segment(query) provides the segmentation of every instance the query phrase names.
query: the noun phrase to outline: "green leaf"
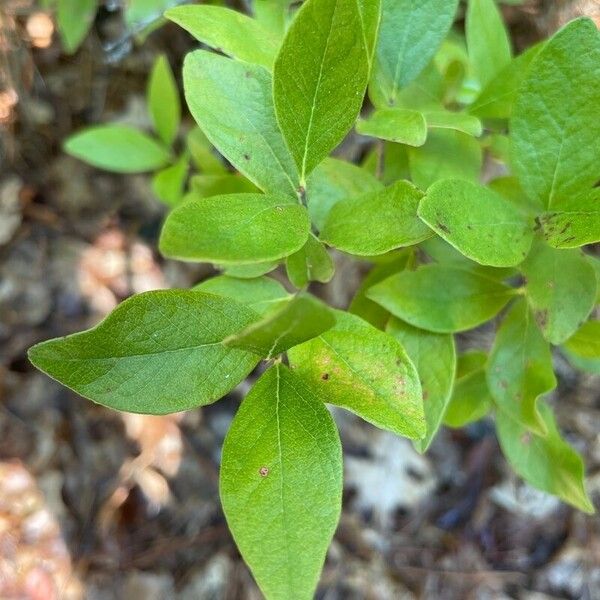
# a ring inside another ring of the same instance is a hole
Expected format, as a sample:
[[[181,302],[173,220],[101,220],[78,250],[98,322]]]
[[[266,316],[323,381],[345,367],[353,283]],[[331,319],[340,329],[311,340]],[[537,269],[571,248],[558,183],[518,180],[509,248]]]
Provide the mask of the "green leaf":
[[[259,320],[252,323],[243,329],[231,335],[223,342],[228,346],[252,352],[270,360],[289,349],[315,337],[332,327],[335,323],[335,318],[332,311],[323,303],[310,294],[301,293],[280,301]]]
[[[357,0],[361,20],[365,46],[368,50],[369,62],[372,62],[377,42],[381,17],[381,0]]]
[[[381,191],[372,192],[359,197],[337,203],[330,212],[320,237],[328,244],[345,252],[361,256],[370,256],[381,255],[398,248],[418,243],[431,236],[431,232],[417,216],[417,209],[423,194],[409,182],[400,181]]]
[[[367,297],[367,293],[368,289],[394,274],[405,269],[412,257],[411,250],[406,250],[395,256],[389,261],[374,266],[364,278],[353,299],[348,309],[349,312],[360,317],[378,329],[384,329],[388,322],[390,317],[390,313],[380,305],[374,302]]]
[[[389,323],[386,331],[398,340],[402,345],[416,368],[420,378],[423,396],[423,402],[427,427],[426,438],[415,441],[415,446],[419,452],[425,452],[431,444],[440,426],[452,393],[456,364],[456,353],[453,335],[432,333],[411,326],[397,319],[393,318]]]
[[[259,357],[243,351],[224,346],[222,340],[258,318],[256,313],[230,299],[198,292],[178,290],[161,290],[136,295],[123,302],[101,323],[88,331],[40,343],[29,350],[29,358],[36,367],[88,399],[113,409],[146,414],[166,414],[209,404],[224,396],[249,374],[259,361]]]
[[[266,192],[282,192],[295,196],[299,185],[297,171],[277,124],[273,107],[271,75],[263,67],[239,62],[201,50],[186,55],[183,70],[185,95],[191,113],[210,141],[237,170]]]
[[[487,384],[485,368],[487,357],[486,353],[474,351],[461,355],[458,360],[457,370],[453,393],[444,416],[444,425],[454,428],[461,428],[484,417],[492,409],[493,401]]]
[[[569,362],[575,369],[595,375],[600,375],[600,359],[595,359],[583,358],[563,348],[563,352]]]
[[[286,262],[286,267],[288,278],[293,285],[299,289],[307,286],[310,281],[317,281],[323,283],[327,283],[332,279],[335,270],[335,266],[333,261],[327,250],[321,242],[311,233],[305,245],[297,252],[287,257]]]
[[[266,261],[268,262],[263,262],[251,264],[217,265],[217,268],[221,268],[224,272],[225,275],[243,279],[250,279],[259,277],[274,270],[279,265],[279,261]]]
[[[538,410],[538,399],[555,388],[557,383],[553,370],[551,351],[549,346],[542,336],[525,301],[521,299],[510,308],[497,333],[486,371],[489,388],[496,403],[501,410],[509,414],[525,426],[541,435],[546,434],[544,422]]]
[[[500,195],[486,187],[463,180],[441,180],[432,185],[420,204],[418,214],[435,232],[467,257],[481,264],[498,267],[516,266],[526,258],[533,242],[533,224],[519,206],[506,200]]]
[[[578,331],[565,342],[565,347],[571,352],[579,357],[591,359],[600,359],[600,321],[588,321]]]
[[[64,148],[67,153],[89,164],[102,169],[119,173],[139,173],[156,170],[166,165],[171,157],[170,152],[162,145],[144,133],[132,127],[114,124],[89,127],[69,137],[64,144]]]
[[[536,57],[520,90],[511,122],[512,160],[514,169],[526,193],[549,208],[593,187],[600,177],[600,169],[597,158],[600,154],[600,129],[598,93],[600,86],[600,38],[595,24],[590,19],[577,19],[564,27],[549,41]]]
[[[257,21],[239,12],[221,6],[195,5],[193,6],[179,6],[165,11],[165,17],[181,26],[199,41],[216,50],[240,60],[261,65],[271,70],[279,45],[278,37],[268,29],[264,27]]]
[[[594,508],[585,490],[584,481],[584,464],[579,454],[561,438],[552,411],[545,405],[541,405],[540,410],[549,434],[542,437],[531,433],[510,416],[501,412],[497,413],[496,420],[498,437],[503,453],[514,470],[528,483],[534,487],[554,495],[566,502],[587,513],[594,514]]]
[[[307,0],[300,9],[288,31],[276,60],[274,70],[274,101],[279,125],[294,158],[303,182],[308,174],[339,144],[354,124],[362,105],[369,74],[368,54],[363,33],[361,14],[356,0]]]
[[[554,211],[546,213],[540,216],[539,221],[543,229],[545,238],[550,246],[561,249],[578,247],[588,244],[600,242],[600,189],[596,188],[581,195],[556,204]]]
[[[372,287],[367,293],[368,297],[381,305],[394,315],[416,327],[439,333],[450,333],[472,329],[495,316],[506,304],[515,293],[511,288],[489,277],[467,270],[447,265],[432,264],[421,267],[415,271],[405,271],[397,274]]]
[[[224,296],[244,304],[256,312],[262,315],[274,306],[274,304],[288,297],[288,294],[283,286],[275,280],[268,277],[260,277],[252,279],[241,279],[222,275],[207,279],[194,287],[193,290]]]
[[[294,0],[254,0],[253,7],[256,20],[268,29],[278,36],[283,37],[290,11],[290,5]]]
[[[425,111],[424,116],[428,127],[435,129],[449,129],[459,131],[471,136],[478,137],[482,135],[482,125],[479,119],[471,115],[463,113],[447,111]]]
[[[409,166],[412,180],[420,189],[426,189],[440,179],[460,178],[478,183],[483,161],[481,144],[471,136],[458,131],[450,130],[434,130],[429,133],[426,144],[419,148],[409,148]]]
[[[476,77],[483,86],[491,80],[505,67],[511,62],[511,50],[509,36],[500,13],[494,0],[469,0],[466,18],[466,34],[469,56]]]
[[[65,51],[70,54],[74,53],[78,48],[88,33],[94,20],[97,8],[97,0],[58,0],[57,5],[57,23],[59,31]]]
[[[434,56],[452,25],[459,0],[430,0],[426,2],[416,2],[412,0],[382,0],[382,13],[371,84],[371,94],[377,107],[397,105],[399,90],[415,80]]]
[[[421,389],[417,372],[400,343],[392,337],[374,328],[358,317],[344,312],[336,312],[336,325],[320,336],[289,351],[288,355],[294,372],[325,402],[346,408],[376,426],[413,439],[423,438],[426,431]]]
[[[484,119],[509,119],[512,114],[514,103],[521,85],[527,75],[532,62],[543,47],[543,42],[534,46],[515,58],[492,79],[485,86],[477,98],[469,108],[469,113]]]
[[[235,541],[264,595],[271,600],[308,600],[313,597],[323,563],[341,513],[343,471],[341,443],[333,420],[326,408],[286,366],[277,363],[262,376],[242,403],[224,442],[220,479],[220,493],[225,515]]]
[[[319,230],[323,228],[328,215],[333,206],[339,201],[364,194],[368,192],[383,189],[383,185],[379,182],[377,178],[369,173],[364,169],[348,162],[332,158],[328,158],[311,173],[307,183],[307,192],[308,208],[312,221]]]
[[[365,120],[361,119],[357,122],[356,131],[361,134],[390,141],[417,147],[424,145],[427,138],[427,124],[422,113],[415,110],[398,108],[396,109],[384,109],[378,110],[371,114],[369,118]]]
[[[247,193],[258,193],[260,190],[246,178],[238,174],[222,174],[220,175],[196,175],[191,178],[190,183],[191,193],[198,197],[207,197],[226,194]]]
[[[556,250],[541,244],[535,246],[527,260],[521,268],[527,282],[525,289],[528,301],[534,313],[535,318],[546,340],[555,345],[561,344],[571,336],[589,316],[595,304],[598,285],[594,269],[579,250]]]
[[[155,62],[150,76],[147,96],[150,115],[155,129],[162,141],[169,147],[174,141],[179,128],[181,117],[181,109],[179,91],[171,68],[165,55],[160,55]]]
[[[280,259],[297,251],[304,245],[308,237],[310,224],[306,210],[295,201],[284,195],[234,194],[189,200],[170,213],[164,225],[160,240],[160,249],[165,256],[185,260],[223,264],[235,264],[256,263]]]
[[[185,152],[174,164],[156,173],[153,178],[152,183],[152,187],[155,194],[161,201],[170,206],[175,206],[181,201],[188,172],[188,156]]]
[[[200,128],[196,126],[188,134],[186,140],[186,146],[190,153],[192,159],[197,168],[201,170],[204,175],[223,175],[229,173],[222,161]]]

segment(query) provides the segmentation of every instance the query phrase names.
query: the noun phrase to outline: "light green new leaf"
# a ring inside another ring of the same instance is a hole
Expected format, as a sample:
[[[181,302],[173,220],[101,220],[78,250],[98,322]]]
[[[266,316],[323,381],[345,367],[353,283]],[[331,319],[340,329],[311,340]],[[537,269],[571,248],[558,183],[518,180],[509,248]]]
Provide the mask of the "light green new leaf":
[[[564,27],[547,43],[534,60],[518,96],[511,121],[512,161],[514,170],[526,192],[549,208],[593,187],[600,177],[598,158],[600,154],[600,118],[598,120],[600,79],[600,38],[595,24],[590,19],[577,19]]]
[[[369,61],[372,62],[376,46],[381,18],[381,0],[357,0],[357,2],[362,23],[362,27],[365,45],[368,51]]]
[[[417,216],[417,209],[423,194],[408,181],[399,181],[381,191],[372,192],[362,196],[337,203],[330,212],[321,234],[321,239],[330,245],[345,252],[361,256],[372,256],[381,255],[398,248],[416,244],[431,236],[431,232]]]
[[[539,43],[515,58],[506,66],[491,80],[487,84],[473,103],[469,108],[469,113],[484,119],[509,119],[512,113],[515,100],[520,87],[527,74],[532,62],[543,47],[544,43]]]
[[[178,259],[223,264],[249,264],[276,260],[297,252],[305,243],[308,237],[310,224],[306,210],[291,198],[281,195],[243,194],[228,195],[188,200],[171,212],[165,222],[160,239],[160,250],[165,256]]]
[[[478,118],[465,113],[446,111],[425,111],[423,114],[428,128],[437,129],[449,129],[459,131],[471,136],[478,137],[482,135],[482,124]]]
[[[414,0],[382,0],[382,13],[371,84],[371,95],[378,108],[397,105],[399,91],[415,80],[434,56],[452,25],[459,0],[429,0],[425,2]]]
[[[261,65],[271,70],[279,46],[279,40],[277,36],[259,22],[239,12],[224,7],[204,5],[185,5],[172,8],[165,12],[165,17],[181,26],[199,41],[214,49],[240,60]]]
[[[277,124],[273,106],[271,76],[263,67],[235,61],[209,52],[200,50],[186,55],[183,70],[185,94],[190,112],[209,140],[234,167],[266,192],[281,192],[295,196],[299,185],[297,171]]]
[[[565,347],[571,352],[579,357],[591,359],[600,359],[600,321],[588,321],[578,331],[565,342]]]
[[[420,218],[432,228],[435,232],[467,257],[481,264],[498,267],[507,267],[519,265],[527,256],[533,240],[533,223],[519,206],[508,201],[500,195],[486,187],[463,180],[443,180],[437,182],[430,187],[420,204],[418,213]]]
[[[367,297],[380,304],[394,315],[416,327],[439,333],[450,333],[472,329],[495,316],[506,304],[515,293],[512,289],[498,281],[479,273],[447,265],[432,264],[424,266],[414,271],[403,271],[373,286],[367,293]]]
[[[360,119],[356,125],[356,130],[359,134],[417,147],[423,145],[427,138],[427,124],[422,113],[415,110],[398,108],[396,109],[384,109],[378,110],[371,114],[368,119]]]
[[[425,437],[426,429],[421,388],[417,372],[400,343],[392,337],[376,329],[358,317],[345,312],[336,312],[336,325],[320,336],[289,351],[288,355],[294,372],[325,402],[346,408],[376,426],[413,439]]]
[[[530,255],[521,268],[527,282],[525,290],[528,301],[534,313],[535,318],[546,340],[555,345],[561,344],[571,336],[589,316],[595,304],[598,285],[594,270],[580,250],[556,250],[540,243],[534,247]]]
[[[584,465],[581,456],[561,438],[553,415],[549,407],[542,403],[540,410],[548,433],[542,437],[531,433],[509,415],[502,412],[497,412],[496,421],[498,437],[503,453],[514,470],[528,483],[534,487],[554,495],[588,514],[594,513],[594,508],[586,492],[584,484]]]
[[[141,131],[129,126],[115,124],[89,127],[69,137],[64,144],[64,148],[67,153],[89,164],[102,169],[119,173],[141,173],[158,169],[166,165],[171,157],[169,150]]]
[[[259,361],[259,357],[244,351],[226,347],[222,343],[225,338],[259,318],[256,313],[230,299],[198,292],[178,290],[162,290],[140,294],[122,302],[102,323],[87,331],[41,343],[29,349],[29,358],[36,367],[86,398],[110,408],[131,412],[153,414],[166,414],[209,404],[224,396],[249,374]]]
[[[87,34],[94,20],[97,8],[97,0],[58,0],[57,7],[57,23],[59,31],[65,51],[70,54],[74,53],[78,48]]]
[[[179,91],[171,68],[165,55],[160,55],[155,62],[150,76],[148,88],[148,105],[154,128],[163,142],[167,145],[171,145],[176,138],[181,118],[181,109]]]
[[[254,0],[252,4],[256,20],[280,38],[283,37],[290,12],[290,6],[294,0]]]
[[[575,369],[595,375],[600,375],[600,358],[598,359],[583,358],[563,348],[563,352],[568,361]]]
[[[258,321],[252,323],[240,331],[233,334],[223,342],[228,346],[238,348],[257,354],[268,360],[275,357],[289,349],[315,337],[331,328],[335,323],[335,318],[332,310],[311,295],[301,293],[295,296],[280,301]]]
[[[223,271],[224,275],[242,279],[252,279],[264,275],[273,271],[279,265],[279,261],[269,261],[260,263],[248,264],[218,265],[214,265]]]
[[[540,216],[540,222],[542,226],[545,238],[549,245],[556,248],[574,248],[600,241],[600,189],[596,188],[581,195],[555,204],[554,212],[548,212]]]
[[[269,600],[310,600],[313,596],[327,552],[341,513],[343,469],[341,443],[333,420],[326,408],[286,366],[277,363],[262,376],[242,403],[224,442],[220,479],[220,494],[226,518],[236,543],[262,591]]]
[[[160,200],[171,207],[176,205],[181,201],[188,172],[188,155],[184,153],[174,164],[163,169],[155,174],[152,180],[152,187],[153,191]]]
[[[239,174],[228,173],[219,175],[196,175],[191,178],[190,183],[191,193],[198,197],[207,197],[219,195],[242,193],[257,193],[261,191],[251,182],[243,176]]]
[[[323,228],[328,215],[333,206],[340,201],[373,191],[383,189],[383,184],[373,175],[366,170],[351,163],[339,159],[327,158],[311,174],[307,183],[307,194],[308,208],[312,221],[319,230]]]
[[[416,368],[420,378],[423,396],[423,402],[427,427],[427,433],[425,438],[414,442],[415,446],[419,452],[424,452],[428,449],[441,425],[443,417],[451,397],[456,367],[456,353],[453,335],[432,333],[411,326],[393,317],[385,330],[401,343]]]
[[[471,136],[455,130],[440,130],[430,131],[425,145],[419,148],[408,148],[409,166],[412,181],[421,189],[426,189],[440,179],[458,178],[475,182],[479,181],[483,160],[481,144]]]
[[[268,277],[260,277],[252,279],[243,279],[222,275],[207,279],[194,287],[193,290],[224,296],[246,305],[256,312],[262,315],[274,306],[274,304],[288,297],[288,294],[283,286],[275,280]]]
[[[484,352],[472,351],[459,356],[453,392],[443,420],[445,426],[456,428],[461,428],[484,417],[493,406],[493,401],[487,384],[485,368],[487,356]]]
[[[506,412],[525,426],[541,435],[545,434],[545,424],[538,410],[538,398],[555,388],[557,383],[553,370],[551,351],[548,344],[543,338],[524,299],[520,299],[512,307],[504,319],[497,333],[493,348],[486,369],[488,385],[494,399],[500,410]]]
[[[307,0],[299,10],[285,38],[275,63],[273,87],[276,113],[279,124],[304,182],[307,176],[342,140],[354,124],[360,110],[369,75],[368,52],[363,34],[362,20],[357,0]]]
[[[495,0],[469,0],[466,18],[466,37],[469,55],[475,75],[483,87],[511,62],[511,52],[509,36],[503,21],[502,16],[496,5]]]
[[[196,126],[189,133],[186,138],[186,145],[189,152],[194,163],[203,175],[226,175],[228,171],[223,162],[210,142],[200,128]]]
[[[287,257],[286,262],[286,269],[288,278],[293,285],[299,289],[307,286],[310,281],[317,281],[323,283],[329,282],[333,277],[335,270],[335,266],[333,261],[327,250],[321,242],[311,233],[305,245],[297,252]]]

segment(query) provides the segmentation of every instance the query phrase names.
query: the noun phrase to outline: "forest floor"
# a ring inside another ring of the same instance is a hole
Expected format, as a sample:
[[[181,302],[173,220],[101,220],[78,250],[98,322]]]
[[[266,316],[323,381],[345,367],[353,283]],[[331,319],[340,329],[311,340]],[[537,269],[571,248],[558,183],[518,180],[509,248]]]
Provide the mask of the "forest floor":
[[[210,274],[210,269],[166,261],[155,250],[163,209],[153,196],[146,176],[120,177],[94,170],[62,153],[61,140],[81,125],[106,120],[146,123],[143,86],[156,53],[165,50],[177,65],[192,43],[172,25],[154,33],[147,42],[118,56],[105,53],[102,40],[120,38],[117,17],[104,11],[78,55],[65,57],[56,41],[51,43],[52,25],[25,0],[2,0],[0,8],[0,375],[0,600],[88,600],[257,599],[261,597],[234,546],[218,501],[219,453],[224,436],[248,381],[215,406],[163,418],[116,413],[90,403],[35,371],[26,359],[26,349],[35,342],[89,327],[130,294],[163,287],[187,287]],[[491,423],[484,421],[460,432],[443,431],[426,456],[417,455],[408,442],[375,429],[340,411],[336,413],[346,454],[346,481],[343,516],[327,559],[317,598],[332,600],[432,599],[600,599],[600,519],[579,513],[522,484],[503,463]],[[577,375],[557,356],[560,384],[553,400],[561,428],[586,459],[590,492],[600,498],[600,378]],[[506,11],[518,47],[544,37],[575,14],[588,14],[600,21],[600,2],[532,1]],[[341,261],[333,288],[342,304],[357,280],[351,267]]]

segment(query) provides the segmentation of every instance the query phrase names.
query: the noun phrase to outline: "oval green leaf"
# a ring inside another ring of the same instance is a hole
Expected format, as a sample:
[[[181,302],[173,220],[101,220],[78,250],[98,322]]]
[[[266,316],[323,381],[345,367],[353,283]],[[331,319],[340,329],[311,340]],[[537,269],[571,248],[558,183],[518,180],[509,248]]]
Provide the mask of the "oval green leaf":
[[[156,60],[151,73],[148,88],[148,105],[154,128],[160,138],[167,146],[171,145],[176,138],[181,118],[181,108],[179,92],[172,70],[165,55],[160,55]]]

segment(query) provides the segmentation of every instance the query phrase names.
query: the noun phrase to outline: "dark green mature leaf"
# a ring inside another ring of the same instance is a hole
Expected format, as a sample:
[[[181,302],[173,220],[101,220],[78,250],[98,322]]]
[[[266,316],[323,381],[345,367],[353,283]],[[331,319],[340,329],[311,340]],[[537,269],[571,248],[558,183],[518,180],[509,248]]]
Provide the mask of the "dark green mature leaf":
[[[272,309],[265,313],[262,319],[251,323],[246,327],[228,337],[224,342],[228,346],[242,349],[259,355],[268,360],[273,358],[292,347],[312,339],[331,328],[335,323],[335,318],[332,310],[314,297],[308,294],[301,293],[276,303]]]
[[[516,266],[526,258],[533,240],[533,223],[519,206],[507,200],[489,188],[463,180],[441,180],[432,185],[420,204],[418,214],[436,233],[466,256],[481,264],[498,267]]]
[[[588,321],[578,331],[565,342],[565,346],[569,351],[582,358],[595,359],[600,359],[600,321]]]
[[[224,7],[204,5],[185,5],[172,8],[165,12],[165,17],[181,26],[199,41],[214,49],[240,60],[261,65],[271,70],[279,46],[279,40],[277,35],[261,25],[261,23],[239,12]]]
[[[176,138],[181,118],[181,109],[179,91],[171,68],[165,55],[160,55],[155,62],[150,76],[148,88],[148,105],[154,128],[163,142],[167,145],[171,145]]]
[[[273,105],[271,76],[263,67],[239,62],[201,50],[186,55],[183,71],[185,95],[191,113],[210,141],[240,172],[266,192],[282,192],[295,196],[298,185],[298,174],[291,155],[278,128]]]
[[[543,404],[539,408],[548,433],[544,437],[533,434],[506,413],[497,412],[496,421],[498,437],[503,453],[515,471],[532,486],[561,498],[564,501],[587,513],[594,514],[594,508],[585,490],[584,481],[584,466],[580,455],[561,438],[553,415],[549,407]]]
[[[79,132],[68,138],[63,146],[67,153],[98,168],[120,173],[140,173],[158,169],[166,165],[171,157],[170,152],[166,148],[144,133],[130,126],[120,125],[103,125],[90,127]]]
[[[535,318],[546,340],[556,345],[561,344],[572,335],[589,316],[595,304],[598,286],[594,270],[580,250],[556,250],[540,243],[534,247],[530,255],[521,268],[527,282],[525,290],[528,301],[534,313]]]
[[[224,442],[220,479],[220,493],[224,511],[235,541],[265,596],[274,600],[308,600],[313,597],[327,549],[335,531],[341,511],[343,469],[341,444],[333,419],[322,402],[284,365],[276,364],[262,376],[242,403]]]
[[[248,264],[276,260],[294,253],[304,245],[308,237],[310,225],[306,209],[285,195],[232,194],[228,195],[188,200],[169,214],[163,228],[159,244],[162,253],[170,258],[222,264]]]
[[[373,191],[383,189],[383,184],[366,170],[351,163],[333,158],[328,158],[311,173],[307,183],[307,192],[308,208],[312,221],[319,230],[323,228],[328,215],[333,206],[340,201]]]
[[[588,19],[578,19],[565,26],[549,41],[536,57],[521,88],[511,121],[511,134],[513,167],[528,195],[550,208],[557,204],[593,187],[600,177],[600,168],[597,158],[600,154],[600,128],[598,92],[600,85],[600,37],[594,23]]]
[[[389,323],[386,330],[401,343],[417,370],[421,382],[427,431],[426,437],[415,441],[415,446],[419,452],[425,452],[429,447],[441,425],[443,417],[451,397],[456,367],[456,353],[453,335],[432,333],[411,326],[398,319],[393,318]]]
[[[452,24],[459,0],[429,0],[425,2],[414,0],[382,0],[382,15],[370,89],[370,94],[376,106],[380,107],[397,105],[399,91],[417,78],[436,53]]]
[[[385,109],[377,110],[365,120],[361,119],[357,122],[356,129],[360,134],[417,147],[423,145],[427,138],[427,124],[422,113],[415,110],[398,108],[394,109]]]
[[[413,439],[422,438],[426,432],[421,389],[417,372],[400,343],[392,337],[376,329],[358,317],[345,312],[336,312],[337,323],[334,327],[318,337],[289,351],[290,363],[296,374],[307,383],[323,401],[346,408],[374,425]]]
[[[372,192],[359,197],[337,203],[330,212],[320,237],[328,244],[343,251],[360,256],[370,256],[381,255],[398,248],[418,243],[431,236],[431,232],[417,216],[417,209],[423,194],[408,181],[399,181],[381,191]]]
[[[268,277],[260,277],[252,279],[243,279],[222,275],[207,279],[194,287],[193,290],[200,291],[230,298],[246,305],[259,314],[263,314],[269,310],[278,302],[290,296],[283,286],[275,280]]]
[[[58,0],[57,5],[57,23],[63,46],[67,53],[71,54],[75,52],[87,34],[94,20],[97,8],[97,0]]]
[[[367,293],[367,297],[380,304],[394,315],[416,327],[439,333],[451,333],[471,329],[494,317],[516,292],[498,281],[481,274],[453,266],[432,264],[424,266],[414,271],[405,271],[397,274],[372,287]]]
[[[444,417],[444,425],[454,428],[461,428],[484,417],[493,406],[493,400],[487,384],[485,366],[488,357],[484,352],[472,351],[459,356],[453,392]]]
[[[212,403],[226,394],[248,375],[259,361],[259,357],[243,351],[226,347],[222,343],[225,338],[258,318],[256,313],[230,299],[198,292],[178,290],[163,290],[139,294],[123,302],[101,323],[88,331],[40,343],[29,350],[29,358],[36,367],[88,399],[114,409],[138,413],[161,414],[176,412]]]
[[[519,89],[528,72],[530,66],[532,62],[543,47],[543,43],[539,43],[515,58],[492,79],[488,82],[475,101],[469,108],[469,113],[484,119],[507,119],[511,117],[515,100]]]
[[[486,370],[489,388],[498,407],[528,428],[542,435],[545,435],[545,424],[538,410],[538,400],[541,396],[554,389],[557,383],[553,370],[551,351],[548,343],[544,340],[524,299],[520,299],[511,308],[498,331]]]
[[[169,166],[155,174],[152,180],[152,187],[155,194],[161,201],[170,206],[175,206],[182,200],[185,183],[188,174],[189,160],[187,154],[183,154],[173,165]]]
[[[311,233],[305,245],[297,252],[287,257],[286,262],[286,269],[289,281],[298,289],[305,287],[310,281],[317,281],[322,283],[326,283],[330,281],[334,275],[335,267],[334,263],[327,250],[321,242]]]
[[[600,241],[600,189],[596,188],[576,197],[557,203],[552,212],[548,212],[540,216],[540,221],[546,240],[550,246],[557,248],[574,248]]]
[[[361,14],[357,0],[307,0],[298,12],[285,38],[274,67],[274,97],[277,116],[282,131],[300,172],[301,182],[337,146],[352,127],[360,110],[369,75],[368,49],[365,45]]]
[[[423,113],[428,127],[435,129],[449,129],[459,131],[471,136],[478,137],[482,135],[482,125],[479,119],[469,114],[449,111],[436,111],[428,110]]]
[[[511,52],[509,36],[504,24],[501,13],[498,9],[494,0],[469,0],[466,18],[466,36],[470,60],[476,77],[483,86],[495,77],[500,71],[511,62]]]
[[[409,166],[412,180],[420,189],[426,189],[440,179],[460,178],[478,183],[483,161],[482,149],[479,142],[471,136],[461,132],[452,130],[434,130],[429,132],[426,144],[419,148],[409,148]]]

